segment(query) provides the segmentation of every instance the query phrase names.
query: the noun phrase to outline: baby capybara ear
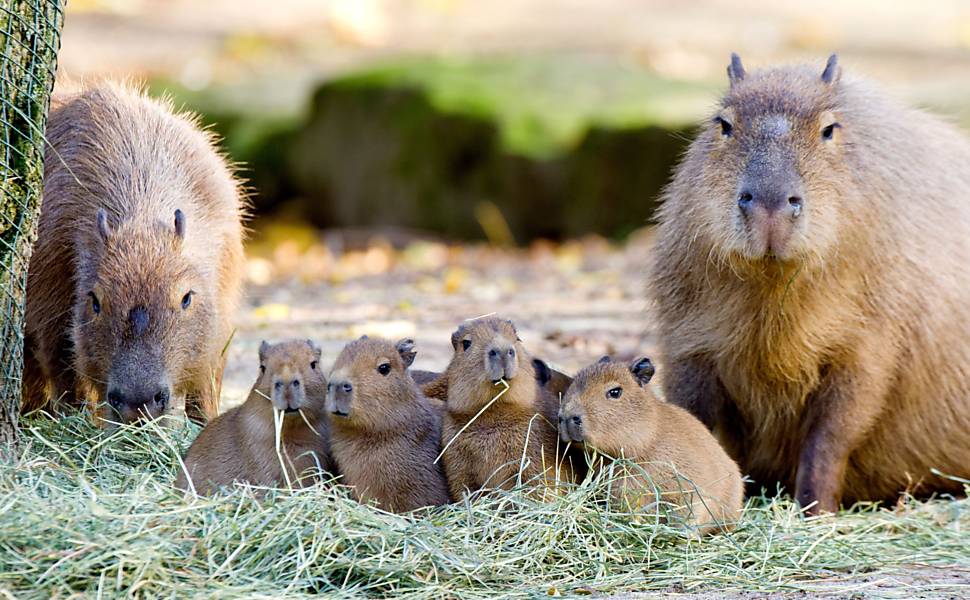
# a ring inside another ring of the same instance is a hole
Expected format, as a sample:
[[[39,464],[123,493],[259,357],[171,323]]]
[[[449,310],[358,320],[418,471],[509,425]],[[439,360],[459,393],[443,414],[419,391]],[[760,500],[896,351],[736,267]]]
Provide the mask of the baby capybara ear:
[[[630,370],[634,377],[641,386],[646,385],[651,379],[655,372],[655,369],[650,359],[646,357],[641,357],[636,359],[631,363]]]
[[[465,332],[465,326],[466,325],[462,324],[455,330],[451,336],[451,342],[454,350],[458,350],[458,345]]]
[[[319,360],[322,354],[320,347],[311,339],[307,338],[306,341],[307,344],[310,348],[316,360]]]
[[[175,216],[175,232],[178,238],[183,239],[185,238],[185,218],[184,214],[180,209],[176,209],[174,214]]]
[[[546,362],[535,357],[532,361],[535,372],[535,376],[540,385],[543,386],[547,384],[552,378],[551,370]]]
[[[103,208],[99,208],[97,215],[97,225],[99,233],[103,240],[107,240],[111,234],[110,227],[106,210]]]
[[[414,339],[406,338],[396,342],[396,348],[404,364],[405,368],[407,368],[411,366],[416,356],[415,344]]]
[[[598,361],[599,364],[603,364],[611,362],[611,357],[608,355],[603,355]]]
[[[259,349],[259,358],[260,362],[264,362],[267,354],[270,348],[270,344],[266,341],[262,340]]]

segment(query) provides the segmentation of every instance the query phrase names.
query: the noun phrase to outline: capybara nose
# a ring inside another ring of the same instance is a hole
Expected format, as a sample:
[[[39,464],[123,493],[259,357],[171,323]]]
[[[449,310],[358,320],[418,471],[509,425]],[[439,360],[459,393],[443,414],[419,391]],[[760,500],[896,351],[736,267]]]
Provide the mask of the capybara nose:
[[[488,350],[486,357],[486,369],[488,377],[491,381],[497,381],[505,377],[505,369],[504,351],[498,347],[493,347]]]
[[[796,193],[768,189],[762,190],[755,188],[746,188],[740,192],[737,201],[740,212],[746,217],[752,217],[756,211],[762,211],[769,217],[776,215],[793,219],[800,216],[803,205],[803,198]]]
[[[564,426],[559,427],[562,441],[567,442],[582,442],[584,438],[583,431],[583,426],[582,417],[575,415],[564,420]]]
[[[352,392],[353,390],[353,385],[348,382],[346,382],[342,384],[341,388],[343,392],[348,393]]]
[[[161,389],[154,394],[153,400],[157,406],[163,409],[167,406],[170,398],[170,391],[167,387]]]
[[[124,396],[119,390],[113,389],[108,392],[107,397],[109,403],[112,407],[116,409],[120,409],[124,401]]]

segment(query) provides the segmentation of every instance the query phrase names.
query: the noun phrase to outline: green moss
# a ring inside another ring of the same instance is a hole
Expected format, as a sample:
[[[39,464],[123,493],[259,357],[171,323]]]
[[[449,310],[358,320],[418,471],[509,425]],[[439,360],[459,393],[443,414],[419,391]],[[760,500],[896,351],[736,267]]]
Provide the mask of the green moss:
[[[717,87],[663,78],[634,63],[598,57],[528,55],[469,58],[412,58],[369,69],[337,80],[333,85],[357,87],[410,87],[422,90],[436,109],[491,121],[499,127],[501,142],[507,151],[535,158],[546,158],[560,154],[576,145],[589,128],[631,128],[644,126],[681,127],[692,121],[713,102]]]

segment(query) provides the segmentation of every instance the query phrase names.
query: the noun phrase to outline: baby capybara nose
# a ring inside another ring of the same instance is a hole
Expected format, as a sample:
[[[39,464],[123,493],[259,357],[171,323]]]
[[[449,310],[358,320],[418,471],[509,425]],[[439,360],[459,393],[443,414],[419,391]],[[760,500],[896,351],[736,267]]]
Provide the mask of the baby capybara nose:
[[[352,392],[353,388],[353,386],[348,382],[344,382],[341,387],[344,392],[348,393]]]

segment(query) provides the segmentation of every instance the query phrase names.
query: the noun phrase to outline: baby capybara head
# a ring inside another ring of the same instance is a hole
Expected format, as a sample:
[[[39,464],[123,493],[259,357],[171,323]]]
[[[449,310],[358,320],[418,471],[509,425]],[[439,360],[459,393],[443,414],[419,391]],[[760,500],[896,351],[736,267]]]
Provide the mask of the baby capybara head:
[[[503,389],[497,385],[503,380],[511,385],[515,382],[526,380],[530,386],[535,384],[535,366],[523,346],[512,321],[496,317],[488,317],[467,321],[461,324],[451,336],[454,353],[448,368],[451,388],[461,392],[449,395],[449,407],[458,410],[471,409],[475,406],[457,406],[455,402],[487,400]]]
[[[408,427],[407,418],[420,393],[407,370],[415,358],[414,342],[408,338],[395,343],[382,339],[365,336],[346,345],[337,358],[331,371],[327,388],[326,408],[332,423],[336,426],[372,431]]]
[[[618,363],[604,356],[600,361],[581,370],[576,376],[565,395],[559,413],[559,425],[560,439],[567,443],[583,444],[608,452],[619,452],[623,447],[647,436],[651,425],[644,422],[644,417],[652,403],[657,401],[647,384],[654,374],[654,367],[649,358],[641,357],[628,364]]]
[[[215,299],[212,284],[216,274],[199,269],[183,249],[187,231],[186,216],[176,210],[171,221],[144,223],[128,221],[112,226],[107,212],[102,209],[94,222],[84,226],[96,227],[99,246],[80,259],[96,268],[80,270],[76,293],[74,340],[78,368],[87,378],[100,384],[99,395],[110,407],[116,419],[126,423],[145,418],[156,418],[165,412],[173,395],[193,365],[203,364],[203,354],[209,351],[213,328]]]
[[[703,126],[682,167],[688,171],[688,178],[674,184],[689,187],[690,205],[679,207],[701,230],[719,256],[744,262],[764,260],[801,261],[823,257],[838,240],[840,225],[852,208],[843,201],[852,182],[843,160],[843,151],[853,143],[852,115],[840,107],[840,70],[833,54],[825,68],[787,67],[747,73],[735,54],[728,69],[730,87],[715,115]]]
[[[255,388],[261,396],[269,401],[274,409],[289,415],[305,410],[316,412],[322,411],[325,400],[326,379],[320,366],[321,350],[310,340],[293,340],[272,345],[263,341],[259,349],[260,373]]]

